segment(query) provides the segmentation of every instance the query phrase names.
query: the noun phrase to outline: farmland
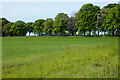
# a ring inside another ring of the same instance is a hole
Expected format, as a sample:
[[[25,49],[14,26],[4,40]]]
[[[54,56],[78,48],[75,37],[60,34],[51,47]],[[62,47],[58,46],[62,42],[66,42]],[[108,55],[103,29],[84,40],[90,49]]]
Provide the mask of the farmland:
[[[118,38],[116,37],[75,37],[69,36],[65,37],[61,37],[53,36],[55,37],[49,36],[44,36],[40,37],[3,37],[2,40],[2,77],[5,78],[117,78],[118,76]]]

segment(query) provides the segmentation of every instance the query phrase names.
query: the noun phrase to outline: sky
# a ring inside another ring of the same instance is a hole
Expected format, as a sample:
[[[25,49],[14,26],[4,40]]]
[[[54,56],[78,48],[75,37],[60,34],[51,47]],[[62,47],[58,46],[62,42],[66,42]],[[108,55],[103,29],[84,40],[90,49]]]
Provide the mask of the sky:
[[[68,14],[68,16],[72,16],[72,14],[76,12],[80,9],[82,5],[89,3],[93,3],[91,4],[99,6],[102,8],[104,6],[105,6],[110,3],[117,3],[120,1],[118,0],[43,0],[45,1],[41,0],[15,0],[17,1],[13,0],[2,0],[0,4],[0,11],[3,13],[0,13],[0,17],[4,17],[8,19],[9,21],[14,22],[18,20],[21,20],[25,22],[33,22],[38,19],[43,19],[52,18],[54,19],[57,14],[62,12]]]

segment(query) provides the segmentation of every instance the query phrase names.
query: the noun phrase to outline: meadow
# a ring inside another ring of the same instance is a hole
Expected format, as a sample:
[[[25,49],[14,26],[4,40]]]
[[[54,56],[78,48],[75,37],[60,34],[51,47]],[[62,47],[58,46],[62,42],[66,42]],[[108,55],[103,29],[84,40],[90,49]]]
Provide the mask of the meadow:
[[[2,40],[2,77],[5,78],[117,78],[118,76],[118,37],[74,37],[70,36],[64,37],[59,37],[55,36],[53,37],[44,36],[40,37],[3,37]]]

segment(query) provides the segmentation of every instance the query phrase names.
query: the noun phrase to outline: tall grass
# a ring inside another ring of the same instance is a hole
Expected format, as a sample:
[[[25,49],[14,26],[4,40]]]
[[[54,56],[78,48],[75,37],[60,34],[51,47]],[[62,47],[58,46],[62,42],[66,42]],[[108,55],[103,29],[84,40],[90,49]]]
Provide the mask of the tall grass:
[[[82,44],[72,44],[67,45],[63,46],[62,47],[59,51],[59,49],[55,50],[49,51],[49,53],[45,51],[45,53],[44,54],[40,54],[28,55],[27,56],[27,57],[21,58],[22,57],[15,58],[12,60],[11,61],[10,63],[4,63],[3,72],[3,78],[117,78],[118,76],[118,48],[116,42],[112,41],[114,42],[102,43],[104,42],[93,44],[87,44],[87,42]],[[7,59],[5,62],[7,61],[10,62]],[[56,42],[58,43],[57,40]],[[96,39],[95,41],[97,41]],[[80,42],[82,43],[82,41]],[[11,59],[13,58],[9,58]],[[71,41],[72,43],[72,40]],[[26,55],[25,53],[24,54]],[[15,59],[15,62],[14,60]]]

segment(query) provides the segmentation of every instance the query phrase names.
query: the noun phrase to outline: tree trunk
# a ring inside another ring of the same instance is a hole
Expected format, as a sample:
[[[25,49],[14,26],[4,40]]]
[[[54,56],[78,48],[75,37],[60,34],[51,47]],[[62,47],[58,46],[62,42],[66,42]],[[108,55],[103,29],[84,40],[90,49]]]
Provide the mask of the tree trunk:
[[[86,36],[85,33],[85,28],[84,31],[84,36]]]
[[[51,36],[50,32],[48,36]]]
[[[99,36],[99,29],[98,31],[98,38]]]
[[[72,36],[74,36],[74,32],[72,30]]]
[[[120,28],[117,28],[118,33],[117,36],[120,36]]]
[[[89,32],[89,36],[91,36],[91,29]]]
[[[112,29],[112,36],[114,36],[114,29]]]
[[[74,36],[76,36],[76,31],[74,31]]]
[[[39,34],[40,37],[41,33],[40,35],[41,31]]]
[[[104,32],[104,37],[105,35],[105,30]]]
[[[62,36],[62,32],[60,32],[60,36]]]
[[[29,35],[30,37],[30,33],[29,31]]]
[[[61,31],[60,36],[63,36],[63,31]]]

